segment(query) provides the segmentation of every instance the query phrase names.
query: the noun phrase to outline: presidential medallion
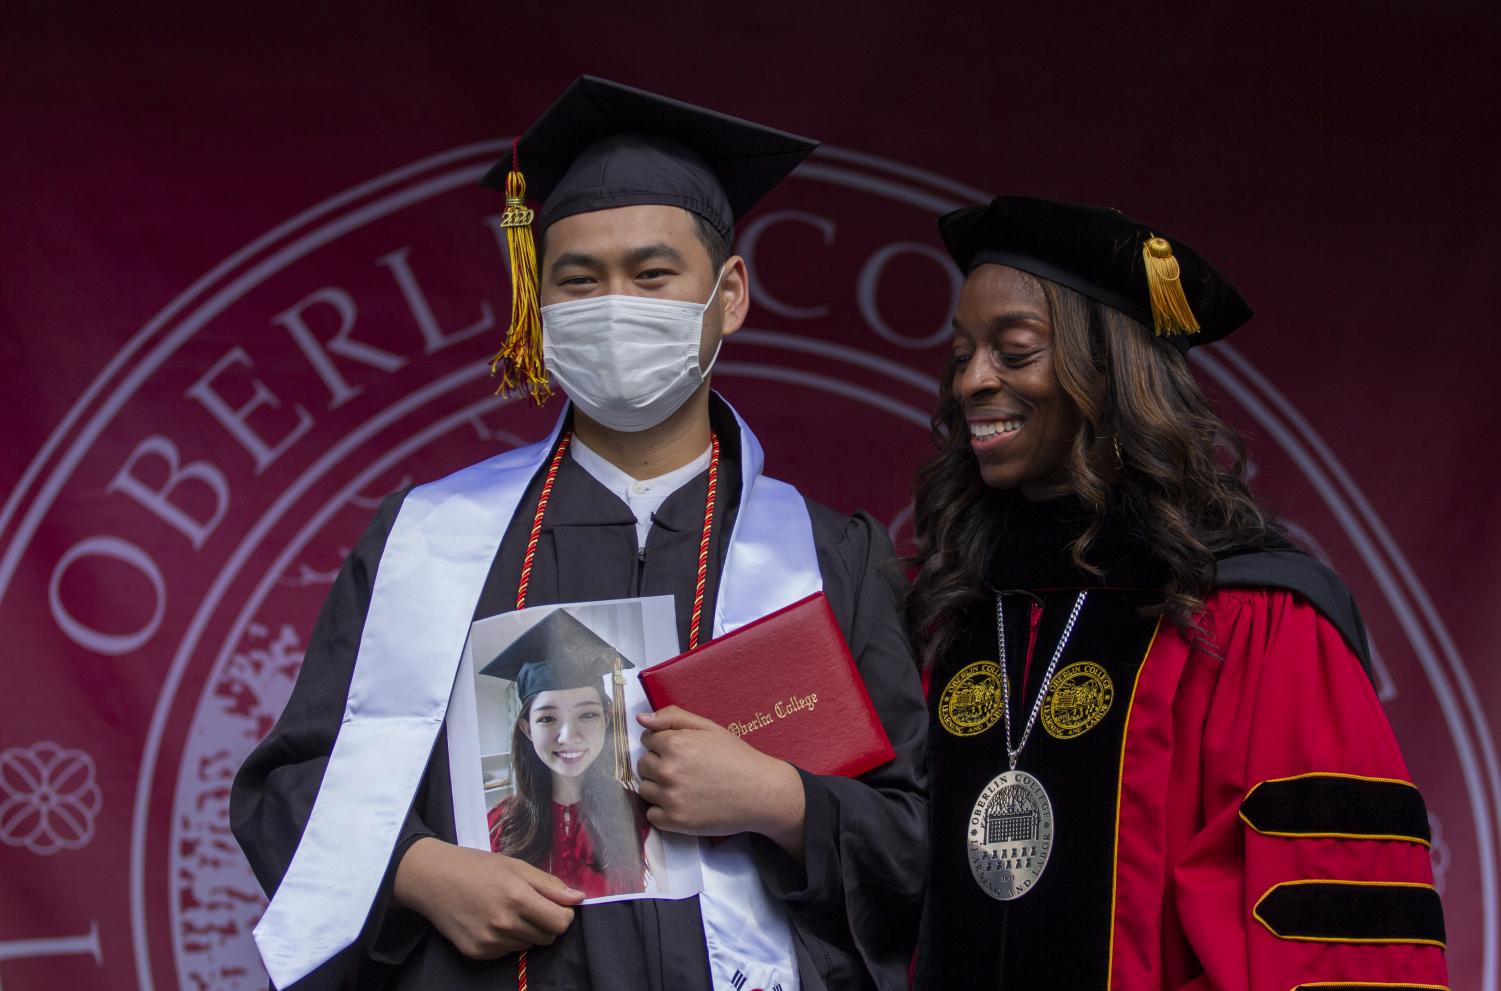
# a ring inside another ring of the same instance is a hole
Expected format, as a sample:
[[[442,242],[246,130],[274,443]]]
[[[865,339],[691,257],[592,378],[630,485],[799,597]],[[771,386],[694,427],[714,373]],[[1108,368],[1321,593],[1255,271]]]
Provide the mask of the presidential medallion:
[[[1013,770],[997,775],[981,792],[974,806],[967,830],[967,842],[970,867],[976,881],[985,892],[997,900],[1011,900],[1021,897],[1036,885],[1046,865],[1054,838],[1053,810],[1046,792],[1039,780],[1027,772]]]
[[[1052,681],[1040,713],[1040,720],[1045,730],[1056,739],[1065,740],[1080,736],[1099,723],[1107,713],[1113,701],[1113,683],[1107,671],[1100,665],[1090,662],[1075,662],[1059,670]]]
[[[999,666],[994,661],[978,661],[965,666],[950,679],[939,700],[938,711],[940,723],[946,731],[957,736],[973,736],[988,730],[1000,720],[1003,714],[1001,674]]]

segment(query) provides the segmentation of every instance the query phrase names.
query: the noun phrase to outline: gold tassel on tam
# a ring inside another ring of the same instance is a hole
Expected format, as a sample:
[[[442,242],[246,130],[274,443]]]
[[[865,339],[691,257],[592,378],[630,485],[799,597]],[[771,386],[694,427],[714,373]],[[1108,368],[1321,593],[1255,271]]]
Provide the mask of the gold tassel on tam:
[[[624,694],[625,680],[618,656],[615,661],[612,679],[612,722],[614,741],[615,775],[622,785],[628,788],[634,788],[635,780],[630,761],[629,741]]]
[[[536,250],[532,227],[534,212],[525,203],[526,185],[513,151],[512,169],[507,175],[505,187],[506,207],[501,220],[507,243],[512,293],[511,322],[502,348],[490,361],[491,374],[501,376],[497,393],[528,392],[539,406],[552,395],[542,356],[542,328],[540,312]]]
[[[1155,332],[1158,336],[1199,333],[1200,326],[1189,305],[1183,290],[1180,275],[1180,267],[1167,240],[1160,237],[1151,237],[1143,244],[1143,252]]]

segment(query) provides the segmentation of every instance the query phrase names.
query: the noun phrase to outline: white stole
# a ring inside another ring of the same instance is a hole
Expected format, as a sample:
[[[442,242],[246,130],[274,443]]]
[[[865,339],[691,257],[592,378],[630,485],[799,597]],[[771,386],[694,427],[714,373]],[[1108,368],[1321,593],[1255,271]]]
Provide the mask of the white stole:
[[[409,491],[386,540],[360,642],[342,723],[299,847],[253,936],[274,986],[285,989],[355,941],[364,926],[444,718],[478,598],[504,535],[532,478],[554,447],[567,410],[547,440],[502,454]],[[807,504],[792,486],[763,475],[764,451],[737,412],[741,444],[742,492],[717,596],[713,635],[721,635],[822,588]],[[713,846],[702,842],[704,888],[699,900],[716,991],[740,991],[745,986],[798,988],[796,959],[786,910],[769,895],[754,867],[746,836]]]

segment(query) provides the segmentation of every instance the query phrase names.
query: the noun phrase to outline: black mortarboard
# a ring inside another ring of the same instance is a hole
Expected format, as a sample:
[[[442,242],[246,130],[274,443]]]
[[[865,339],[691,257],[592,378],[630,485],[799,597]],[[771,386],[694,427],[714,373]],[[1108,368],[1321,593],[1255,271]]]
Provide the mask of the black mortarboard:
[[[512,153],[489,170],[480,184],[505,191],[507,206],[500,225],[506,230],[512,277],[512,319],[503,348],[492,361],[492,373],[501,374],[500,391],[530,389],[539,403],[551,393],[541,361],[541,328],[536,286],[536,260],[527,198],[542,201],[538,229],[575,214],[631,205],[677,205],[704,219],[730,242],[735,223],[818,146],[812,140],[595,77],[583,76],[574,81],[517,141]]]
[[[514,166],[525,174],[530,197],[543,203],[538,229],[569,215],[627,205],[658,204],[682,207],[706,219],[730,241],[735,220],[748,211],[817,147],[815,141],[586,74],[575,80],[516,142]],[[501,190],[514,163],[509,155],[483,177],[480,184]]]
[[[1151,328],[1181,351],[1224,337],[1248,321],[1253,312],[1229,280],[1185,242],[1151,228],[1116,210],[1026,197],[996,197],[990,204],[956,210],[939,219],[940,233],[951,256],[966,274],[979,264],[994,263],[1022,270],[1065,286],[1109,306]]]
[[[524,702],[543,691],[588,687],[602,687],[602,679],[622,669],[636,666],[611,645],[566,611],[559,609],[551,612],[506,647],[480,669],[480,674],[511,680],[516,684],[518,694]]]

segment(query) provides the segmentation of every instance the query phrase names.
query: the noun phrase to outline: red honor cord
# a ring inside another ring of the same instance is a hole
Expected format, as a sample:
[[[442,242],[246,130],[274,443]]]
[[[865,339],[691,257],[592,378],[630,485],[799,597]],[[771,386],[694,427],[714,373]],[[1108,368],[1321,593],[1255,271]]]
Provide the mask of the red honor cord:
[[[700,543],[689,637],[689,650],[698,647],[707,575],[708,556],[716,504],[720,443],[716,433],[711,433],[711,453],[705,511]],[[516,611],[524,609],[543,520],[561,464],[571,444],[572,432],[565,432],[550,463],[534,514],[518,586]],[[517,991],[528,991],[527,968],[527,950],[518,953]]]

